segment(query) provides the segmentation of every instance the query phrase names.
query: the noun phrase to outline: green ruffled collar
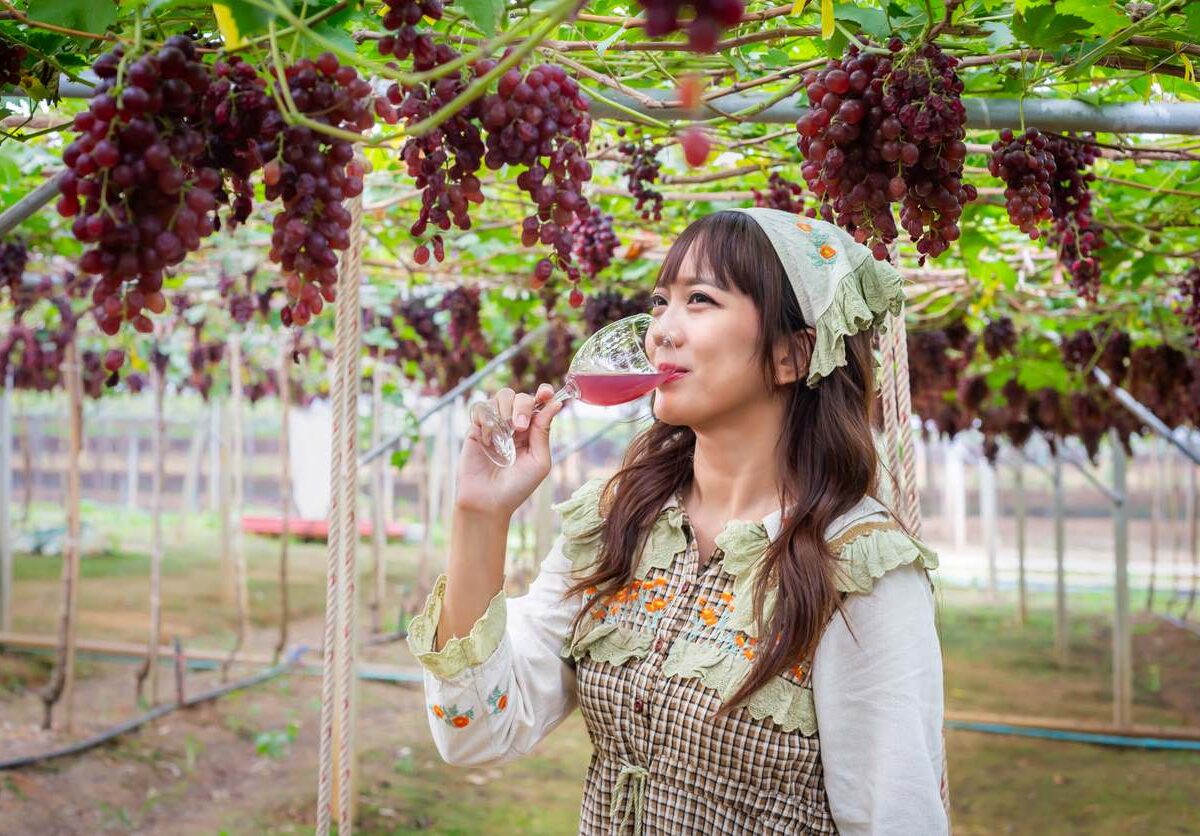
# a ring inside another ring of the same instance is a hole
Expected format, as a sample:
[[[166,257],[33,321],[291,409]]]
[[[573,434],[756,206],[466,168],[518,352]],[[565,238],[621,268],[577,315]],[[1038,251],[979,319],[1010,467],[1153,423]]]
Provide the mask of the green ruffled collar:
[[[781,509],[758,521],[730,520],[715,538],[715,544],[722,550],[724,570],[733,577],[733,593],[736,600],[750,600],[757,577],[757,568],[767,548],[780,531],[783,513]],[[598,478],[585,483],[570,499],[554,507],[563,515],[564,552],[576,568],[581,568],[594,558],[599,538],[586,536],[603,522],[599,501],[607,478]],[[634,573],[635,579],[645,579],[653,569],[667,570],[681,552],[687,550],[687,538],[683,525],[686,517],[681,497],[676,493],[664,503],[650,532]],[[885,507],[873,498],[864,497],[858,504],[833,522],[827,531],[830,538],[855,522],[885,512]],[[744,606],[736,609],[730,628],[755,636],[754,607]],[[775,592],[768,589],[764,605],[767,614],[774,610]]]

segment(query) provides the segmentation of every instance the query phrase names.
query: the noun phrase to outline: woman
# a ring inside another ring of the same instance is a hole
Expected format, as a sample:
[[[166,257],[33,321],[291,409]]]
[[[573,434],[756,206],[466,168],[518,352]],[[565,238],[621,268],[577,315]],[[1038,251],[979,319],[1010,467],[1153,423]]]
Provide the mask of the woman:
[[[871,431],[875,372],[871,346],[874,329],[904,301],[899,275],[836,227],[773,209],[718,211],[691,224],[670,249],[654,289],[647,353],[657,366],[686,372],[654,393],[654,424],[633,442],[615,476],[587,484],[560,506],[563,530],[526,595],[508,600],[502,590],[509,518],[550,472],[549,431],[559,408],[545,384],[533,396],[501,390],[494,405],[517,426],[518,461],[511,468],[497,469],[481,451],[477,426],[463,443],[448,568],[410,628],[409,645],[423,667],[431,729],[443,759],[463,766],[501,763],[526,753],[579,705],[594,746],[581,809],[580,833],[768,833],[935,834],[948,832],[942,728],[942,670],[928,570],[936,567],[936,556],[904,531],[875,496],[878,461]]]

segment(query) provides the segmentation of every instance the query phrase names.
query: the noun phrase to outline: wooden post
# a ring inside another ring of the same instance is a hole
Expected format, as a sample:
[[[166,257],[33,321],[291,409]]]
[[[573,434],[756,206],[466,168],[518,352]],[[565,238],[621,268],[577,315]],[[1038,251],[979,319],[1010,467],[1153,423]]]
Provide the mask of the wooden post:
[[[1110,430],[1110,444],[1113,458],[1112,465],[1113,489],[1117,496],[1113,509],[1115,556],[1115,568],[1113,634],[1113,676],[1114,724],[1119,728],[1128,728],[1132,722],[1132,650],[1128,572],[1128,547],[1126,469],[1126,457],[1116,430]]]
[[[222,604],[228,608],[236,603],[236,583],[232,557],[231,509],[230,505],[232,485],[230,454],[231,411],[228,403],[223,400],[220,404],[220,428],[217,433],[218,444],[217,487],[217,512],[218,516]]]
[[[988,569],[987,586],[989,598],[994,601],[998,594],[998,537],[996,473],[991,463],[984,456],[979,462],[979,484],[980,508],[987,558]]]
[[[208,433],[208,422],[200,421],[191,434],[186,471],[179,504],[176,538],[179,543],[186,539],[188,517],[199,512],[199,480],[204,448]]]
[[[208,512],[219,512],[221,494],[223,489],[222,476],[223,472],[222,465],[223,459],[221,448],[224,432],[222,402],[214,397],[209,403],[208,460]]]
[[[1168,581],[1164,577],[1164,586],[1166,594],[1166,606],[1170,608],[1180,571],[1180,557],[1181,547],[1179,521],[1181,507],[1176,468],[1176,454],[1168,446],[1165,450],[1166,473],[1164,484],[1166,493],[1165,514],[1170,545],[1171,567]],[[1168,574],[1164,566],[1164,575]]]
[[[82,447],[82,384],[78,347],[74,337],[66,347],[63,369],[68,397],[69,435],[66,482],[67,535],[64,548],[61,581],[62,598],[60,611],[59,642],[55,665],[50,680],[41,694],[44,705],[43,728],[51,728],[53,706],[65,696],[66,710],[66,729],[69,733],[73,727],[73,699],[75,650],[80,559],[80,458]]]
[[[1016,516],[1016,530],[1018,569],[1018,621],[1023,628],[1026,624],[1028,616],[1027,601],[1026,560],[1026,526],[1027,516],[1022,463],[1018,460],[1014,467],[1014,493]]]
[[[234,333],[228,339],[231,385],[230,409],[231,414],[229,446],[232,452],[231,467],[233,520],[226,519],[230,530],[232,560],[235,576],[235,593],[237,608],[237,632],[233,649],[222,667],[222,679],[227,679],[229,669],[244,643],[249,627],[248,579],[241,523],[241,518],[244,501],[244,461],[242,357],[240,347],[240,335]]]
[[[280,352],[278,375],[281,417],[279,443],[280,453],[280,499],[281,521],[279,577],[280,605],[280,624],[279,637],[275,650],[274,657],[276,664],[286,648],[290,621],[288,578],[288,552],[290,536],[290,514],[292,502],[290,456],[290,424],[292,351],[289,347]]]
[[[370,480],[370,502],[372,533],[373,582],[370,609],[370,631],[375,634],[382,633],[382,608],[386,593],[386,521],[384,506],[385,457],[379,456],[371,463]],[[372,375],[372,419],[371,448],[375,447],[382,441],[383,409],[383,363],[376,360]]]
[[[12,598],[13,568],[12,529],[10,525],[10,513],[13,483],[12,476],[12,428],[11,399],[13,372],[11,368],[7,371],[3,391],[0,395],[0,631],[10,631],[12,626]]]
[[[150,560],[150,600],[149,633],[146,660],[136,676],[136,690],[139,697],[142,692],[142,687],[148,675],[150,682],[150,705],[157,705],[159,697],[159,662],[158,653],[161,631],[161,570],[163,555],[163,535],[162,516],[163,506],[164,460],[166,455],[164,401],[166,383],[164,370],[157,360],[158,349],[156,345],[151,358],[150,369],[154,403],[152,434],[152,536]]]
[[[1191,503],[1189,534],[1189,550],[1191,561],[1191,577],[1186,602],[1181,617],[1184,621],[1189,618],[1195,606],[1200,578],[1200,493],[1197,489],[1197,479],[1196,466],[1192,465],[1189,469],[1189,483]]]
[[[1066,667],[1069,652],[1069,629],[1066,596],[1065,567],[1065,508],[1062,478],[1062,462],[1060,453],[1056,450],[1053,457],[1054,532],[1056,564],[1055,581],[1055,631],[1054,636],[1055,658],[1060,667]]]
[[[955,438],[944,443],[945,457],[944,501],[951,523],[955,550],[961,551],[966,546],[966,494],[964,465],[961,448]]]
[[[1164,476],[1162,440],[1156,437],[1152,446],[1152,456],[1151,465],[1154,471],[1151,488],[1151,507],[1149,540],[1150,568],[1145,609],[1148,613],[1153,610],[1156,586],[1160,537],[1160,528],[1162,521],[1162,487]]]
[[[131,422],[131,431],[127,438],[126,477],[126,490],[125,503],[128,510],[137,510],[140,478],[140,433],[135,422]]]
[[[34,495],[34,472],[33,461],[34,457],[35,435],[39,422],[30,422],[27,412],[23,411],[20,416],[22,427],[22,459],[23,481],[22,523],[26,524],[30,521],[31,508]],[[36,436],[37,442],[40,443],[40,436]]]

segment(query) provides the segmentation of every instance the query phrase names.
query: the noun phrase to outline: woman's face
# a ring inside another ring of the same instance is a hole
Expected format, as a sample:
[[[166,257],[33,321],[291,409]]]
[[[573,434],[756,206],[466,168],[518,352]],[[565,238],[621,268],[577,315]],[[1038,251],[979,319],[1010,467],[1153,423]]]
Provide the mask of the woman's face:
[[[654,394],[655,417],[671,425],[689,426],[696,430],[719,426],[771,396],[772,390],[764,381],[759,349],[760,315],[752,299],[735,287],[720,288],[703,263],[698,264],[693,254],[703,248],[692,245],[680,265],[675,281],[670,287],[656,286],[651,295],[651,312],[654,320],[647,334],[647,354],[660,371],[674,367],[686,371],[683,376],[659,387]],[[665,333],[673,345],[659,345]]]

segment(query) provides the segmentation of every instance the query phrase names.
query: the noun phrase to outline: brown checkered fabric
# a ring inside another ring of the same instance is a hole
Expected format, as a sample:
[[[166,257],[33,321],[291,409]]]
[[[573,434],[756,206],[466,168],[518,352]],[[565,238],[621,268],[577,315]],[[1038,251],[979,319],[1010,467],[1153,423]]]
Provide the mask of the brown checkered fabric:
[[[648,655],[617,665],[583,656],[576,665],[579,702],[594,746],[580,814],[580,834],[764,834],[837,833],[825,794],[818,736],[783,730],[769,717],[757,721],[744,706],[729,716],[714,718],[721,703],[718,693],[695,678],[662,675],[663,665],[674,642],[721,643],[733,640],[713,630],[705,602],[718,602],[732,590],[732,577],[723,570],[723,556],[719,549],[700,573],[699,546],[684,513],[688,550],[665,570],[652,570],[643,582],[657,585],[653,594],[667,602],[661,608],[622,607],[619,622],[655,637]],[[809,664],[805,663],[782,675],[796,688],[809,688]],[[738,648],[752,657],[753,650],[737,639]]]

